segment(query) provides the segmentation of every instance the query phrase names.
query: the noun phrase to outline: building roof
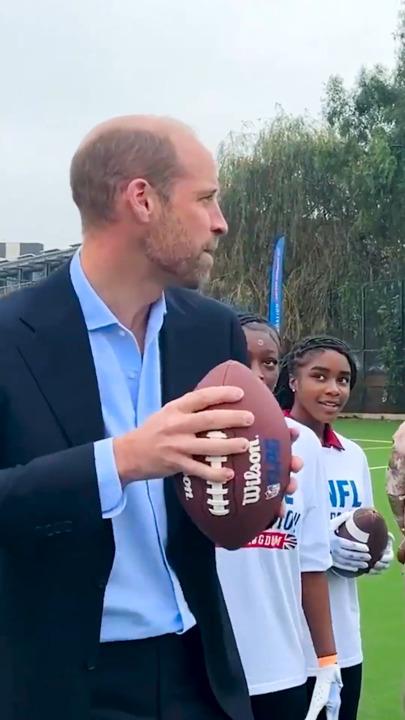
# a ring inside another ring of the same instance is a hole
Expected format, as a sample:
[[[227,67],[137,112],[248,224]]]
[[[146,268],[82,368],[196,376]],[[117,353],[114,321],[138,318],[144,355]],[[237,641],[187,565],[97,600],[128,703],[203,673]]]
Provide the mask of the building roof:
[[[59,265],[70,259],[80,244],[75,244],[65,249],[52,249],[43,251],[37,254],[25,254],[21,255],[15,260],[0,259],[0,278],[12,277],[20,269],[38,271],[50,264]]]

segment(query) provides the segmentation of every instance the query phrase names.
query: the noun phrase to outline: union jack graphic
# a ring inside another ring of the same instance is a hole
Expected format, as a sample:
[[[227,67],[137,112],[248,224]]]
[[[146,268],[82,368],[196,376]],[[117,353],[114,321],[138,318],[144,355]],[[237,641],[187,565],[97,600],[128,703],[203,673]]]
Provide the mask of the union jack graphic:
[[[292,549],[296,547],[297,545],[297,539],[294,535],[290,534],[285,535],[285,539],[284,548],[287,549]]]

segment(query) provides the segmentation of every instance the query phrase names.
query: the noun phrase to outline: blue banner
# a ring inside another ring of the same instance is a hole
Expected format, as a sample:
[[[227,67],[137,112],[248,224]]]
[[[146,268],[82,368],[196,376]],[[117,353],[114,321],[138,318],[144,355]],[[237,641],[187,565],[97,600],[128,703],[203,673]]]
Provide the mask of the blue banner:
[[[269,274],[269,289],[268,318],[270,323],[280,331],[283,319],[283,266],[285,246],[285,236],[280,236],[276,242],[273,255],[273,262]]]

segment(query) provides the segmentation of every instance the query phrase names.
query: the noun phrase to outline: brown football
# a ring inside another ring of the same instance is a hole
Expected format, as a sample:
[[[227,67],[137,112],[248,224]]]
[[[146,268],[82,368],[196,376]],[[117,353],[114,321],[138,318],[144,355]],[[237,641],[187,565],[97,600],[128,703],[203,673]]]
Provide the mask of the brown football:
[[[338,568],[334,568],[334,572],[345,577],[357,577],[368,572],[376,564],[383,554],[388,542],[388,529],[385,521],[382,515],[374,508],[359,508],[353,514],[351,524],[351,518],[341,525],[336,532],[341,537],[357,542],[364,543],[368,545],[371,558],[367,569],[356,572],[352,572],[344,570]]]
[[[289,480],[291,453],[290,435],[283,414],[271,392],[247,367],[235,361],[228,361],[216,367],[199,383],[198,388],[227,385],[243,388],[244,396],[239,402],[217,406],[216,408],[250,410],[256,419],[251,427],[209,431],[206,437],[246,437],[249,441],[249,450],[242,454],[225,457],[198,457],[200,461],[213,465],[221,465],[234,469],[235,478],[226,484],[208,483],[198,478],[186,476],[176,479],[177,492],[183,506],[195,524],[216,544],[230,550],[239,548],[272,524],[278,515]]]

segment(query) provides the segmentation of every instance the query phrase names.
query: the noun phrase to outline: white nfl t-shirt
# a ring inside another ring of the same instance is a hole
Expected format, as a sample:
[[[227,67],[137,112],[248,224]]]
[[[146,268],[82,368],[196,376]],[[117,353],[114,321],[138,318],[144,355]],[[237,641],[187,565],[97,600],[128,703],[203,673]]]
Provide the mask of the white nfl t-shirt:
[[[341,448],[325,446],[321,449],[329,488],[329,510],[328,517],[331,519],[345,512],[354,510],[360,507],[374,507],[371,479],[366,457],[362,449],[353,441],[333,432],[329,434],[335,437],[335,444],[340,444]],[[360,628],[360,614],[357,590],[357,582],[355,578],[343,578],[329,571],[328,576],[333,627],[340,668],[345,668],[361,663],[363,658]],[[310,675],[315,675],[317,664],[309,632],[306,627],[306,641],[305,648]]]
[[[327,482],[324,474],[321,446],[313,431],[287,418],[289,427],[299,427],[300,435],[294,445],[294,453],[304,459],[304,468],[297,474],[298,488],[294,494],[286,497],[285,517],[255,538],[245,547],[235,552],[217,548],[217,567],[251,695],[264,694],[302,685],[307,680],[307,668],[303,645],[303,630],[301,600],[301,572],[327,571],[331,564],[329,540]]]

